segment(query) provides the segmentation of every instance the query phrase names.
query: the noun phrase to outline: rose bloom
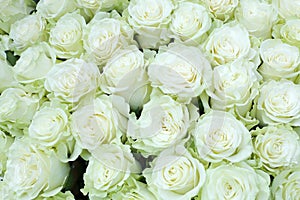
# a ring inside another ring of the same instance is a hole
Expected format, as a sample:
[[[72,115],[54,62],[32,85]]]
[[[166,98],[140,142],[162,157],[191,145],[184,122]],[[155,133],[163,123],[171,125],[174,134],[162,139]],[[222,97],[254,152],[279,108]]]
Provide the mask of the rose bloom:
[[[267,3],[263,1],[257,0],[247,1],[249,0],[240,0],[240,6],[236,8],[235,17],[249,32],[249,34],[262,39],[270,38],[271,36],[271,30],[273,25],[277,19],[277,13],[275,9],[272,5]]]
[[[127,136],[129,137],[133,147],[139,151],[143,156],[147,157],[151,155],[158,155],[161,151],[178,143],[182,141],[186,137],[188,129],[190,125],[198,116],[196,108],[192,106],[189,107],[174,100],[169,96],[160,94],[152,94],[150,101],[143,105],[143,109],[138,120],[135,114],[130,114],[128,123]]]
[[[149,100],[149,96],[151,91],[151,87],[148,78],[146,70],[146,66],[147,60],[144,60],[144,55],[134,44],[125,48],[118,49],[112,56],[104,67],[100,79],[100,86],[101,90],[107,94],[115,94],[120,96],[124,98],[129,104],[134,111],[140,108]]]
[[[76,4],[80,7],[92,9],[99,9],[97,8],[101,7],[102,3],[102,1],[96,0],[75,0]]]
[[[98,87],[100,74],[98,67],[94,63],[85,61],[81,59],[73,58],[57,64],[47,73],[46,78],[44,85],[45,89],[53,94],[57,98],[64,102],[71,103],[75,103],[79,101],[83,96],[92,92]]]
[[[289,199],[290,200],[296,200],[300,199],[300,186],[299,182],[300,178],[300,168],[298,167],[296,168],[295,168],[283,171],[278,175],[274,178],[271,189],[272,194],[272,198],[275,200]]]
[[[25,137],[21,140],[15,140],[10,149],[8,154],[7,169],[3,181],[7,184],[9,189],[13,194],[14,198],[22,200],[34,199],[40,194],[45,197],[52,196],[56,194],[62,189],[65,182],[69,173],[70,168],[68,164],[60,162],[56,156],[50,151],[44,151],[38,148],[38,146],[29,142]]]
[[[262,165],[269,173],[273,174],[277,174],[284,169],[299,165],[300,161],[300,139],[298,133],[288,126],[279,125],[277,126],[268,126],[261,129],[257,128],[256,130],[252,131],[252,135],[256,135],[256,139],[253,139],[254,152],[258,159],[262,164]]]
[[[293,82],[286,80],[276,81],[272,80],[263,84],[260,90],[260,94],[258,98],[257,105],[257,110],[256,114],[262,125],[263,124],[268,124],[272,125],[281,123],[286,124],[293,126],[300,126],[300,101],[299,103],[300,95],[300,85],[294,84]]]
[[[13,144],[14,140],[14,138],[6,134],[0,130],[0,175],[2,178],[6,170],[7,155],[9,150],[9,147]]]
[[[270,194],[269,187],[270,182],[270,178],[268,174],[260,170],[256,170],[252,168],[244,162],[233,164],[225,164],[225,163],[210,167],[207,171],[207,178],[205,183],[201,192],[201,199],[208,200],[222,200],[226,199],[239,200],[251,200],[255,199],[260,200],[265,200],[269,199]]]
[[[173,12],[171,21],[170,25],[170,29],[172,33],[170,37],[180,41],[186,44],[194,45],[198,45],[204,37],[211,26],[211,19],[207,11],[204,7],[199,4],[188,2],[182,2],[178,4],[178,6]]]
[[[140,181],[137,180],[131,176],[127,179],[122,187],[121,191],[115,192],[117,193],[112,194],[112,199],[117,200],[131,199],[134,200],[146,200],[144,199],[151,200],[157,200],[157,197],[150,191],[148,186]]]
[[[25,50],[27,48],[32,45],[46,40],[47,35],[46,34],[46,21],[38,14],[33,14],[25,17],[19,20],[12,24],[10,29],[9,36],[13,41],[12,43],[12,47],[18,54]]]
[[[102,12],[98,12],[93,18],[87,25],[83,32],[83,46],[86,52],[87,59],[91,60],[97,64],[103,66],[111,58],[113,53],[119,48],[128,46],[129,44],[133,42],[133,31],[130,27],[119,15],[115,10],[110,13]]]
[[[127,121],[126,117],[122,117],[117,106],[122,107],[122,109],[127,106],[125,102],[118,101],[116,106],[113,102],[114,101],[113,96],[101,95],[93,100],[92,102],[86,105],[81,106],[72,114],[71,119],[71,127],[72,133],[76,140],[78,144],[82,149],[86,149],[90,151],[104,144],[110,144],[115,140],[119,140],[122,135],[122,132],[124,132],[123,125],[126,124],[127,126]]]
[[[292,18],[294,17],[299,18],[300,16],[300,4],[299,0],[293,1],[295,0],[274,0],[272,2],[274,6],[278,11],[280,16],[285,19]]]
[[[4,91],[5,89],[13,87],[16,87],[18,84],[17,80],[15,78],[15,74],[12,68],[7,62],[6,60],[1,60],[0,58],[0,78],[1,82],[0,83],[0,93]]]
[[[233,13],[235,9],[238,5],[239,1],[237,0],[206,0],[204,1],[206,5],[206,6],[211,13],[218,19],[226,21],[232,18]]]
[[[56,145],[62,138],[66,139],[67,136],[71,136],[68,130],[68,117],[66,113],[63,109],[50,107],[45,106],[41,109],[35,113],[31,122],[28,129],[28,135],[33,139],[37,140],[39,144],[41,144],[45,146],[52,147]]]
[[[251,141],[251,135],[245,126],[231,114],[229,112],[217,111],[212,110],[206,114],[201,116],[195,126],[195,128],[192,132],[196,149],[200,158],[206,161],[216,163],[225,160],[232,162],[239,162],[247,159],[251,155],[253,147]]]
[[[300,19],[288,19],[290,20],[286,20],[284,25],[282,25],[279,31],[283,41],[289,43],[287,44],[294,45],[300,47]]]
[[[24,51],[21,54],[15,65],[12,69],[13,69],[16,80],[24,86],[24,90],[34,93],[41,93],[45,90],[44,87],[44,83],[46,75],[55,64],[56,60],[56,56],[54,51],[45,41],[40,43],[29,47]]]
[[[149,65],[148,69],[149,79],[153,87],[158,88],[164,93],[174,97],[179,101],[188,102],[194,97],[199,96],[210,84],[212,73],[211,67],[208,61],[204,56],[200,49],[195,47],[172,43],[167,47],[161,47],[153,62]]]
[[[71,133],[70,129],[69,120],[69,114],[66,106],[57,102],[49,101],[45,101],[41,107],[34,115],[26,133],[31,139],[37,143],[42,147],[46,149],[51,149],[60,160],[60,161],[65,162],[74,161],[78,156],[81,152],[81,150],[75,142],[75,140]]]
[[[36,7],[37,13],[38,13],[44,17],[44,18],[49,20],[51,22],[55,23],[60,17],[69,12],[71,12],[75,10],[76,8],[75,1],[73,0],[41,0],[43,1],[39,1]]]
[[[262,65],[260,66],[259,71],[266,80],[270,79],[277,80],[283,79],[283,78],[292,80],[299,75],[300,54],[298,48],[294,46],[284,43],[279,39],[269,39],[265,40],[261,43],[260,50],[260,55],[263,61]]]
[[[255,55],[254,49],[251,49],[251,45],[249,37],[249,34],[247,30],[244,26],[240,24],[235,22],[231,22],[224,25],[219,28],[214,29],[207,39],[204,47],[210,58],[211,62],[213,66],[226,64],[240,58],[243,58],[251,60]]]
[[[104,198],[111,193],[113,193],[119,189],[129,177],[130,177],[131,173],[138,173],[139,170],[134,158],[130,151],[129,146],[117,144],[105,144],[100,146],[92,151],[92,157],[89,158],[89,163],[87,167],[83,177],[84,181],[84,188],[80,190],[84,195],[88,195],[91,200],[103,199]]]
[[[0,100],[0,127],[14,136],[20,136],[24,134],[22,129],[27,128],[32,118],[39,106],[39,102],[40,100],[38,96],[34,94],[27,93],[23,90],[19,88],[8,88],[1,93]]]
[[[261,79],[261,77],[257,71],[256,66],[251,62],[241,59],[239,59],[227,64],[223,65],[216,66],[213,70],[213,80],[212,86],[207,90],[207,94],[211,97],[210,103],[212,108],[215,109],[227,111],[236,109],[239,115],[244,116],[250,111],[254,98],[258,95],[259,91],[259,82]]]
[[[102,0],[102,3],[101,10],[107,12],[112,10],[116,10],[120,12],[121,12],[128,7],[129,3],[129,0]],[[87,1],[89,0],[84,0]]]
[[[163,44],[167,44],[170,40],[168,37],[168,31],[167,31],[171,18],[171,14],[174,8],[173,2],[170,0],[132,0],[130,2],[126,12],[125,11],[125,16],[128,17],[128,22],[133,28],[137,34],[136,38],[141,48],[157,48]]]
[[[75,12],[73,13],[68,13],[61,17],[50,31],[49,43],[54,47],[56,53],[59,58],[67,58],[78,57],[83,53],[82,32],[86,25],[85,23],[85,19],[79,14]]]
[[[14,22],[28,15],[29,15],[29,13],[33,11],[35,7],[35,3],[31,0],[1,0],[0,3],[1,4],[0,11],[0,33],[2,29],[5,33],[9,33],[10,27]]]
[[[146,181],[149,187],[158,198],[159,199],[167,199],[171,198],[175,200],[190,199],[198,194],[206,179],[206,175],[204,167],[200,162],[189,153],[185,147],[181,145],[177,145],[163,151],[155,158],[151,164],[151,168],[147,168],[143,171],[143,175],[146,177]]]
[[[130,73],[135,70],[140,69],[142,70],[144,68],[144,56],[142,52],[134,45],[126,47],[127,48],[117,50],[116,53],[114,53],[112,57],[108,62],[103,69],[103,73],[101,75],[101,82],[100,86],[103,91],[108,94],[110,94],[114,92],[119,88],[117,87],[123,87],[119,84],[124,78],[125,80],[125,76],[131,75]]]
[[[23,52],[21,53],[20,57],[13,68],[17,80],[22,83],[26,83],[35,82],[33,81],[44,79],[46,75],[54,65],[56,60],[56,56],[53,49],[46,43],[42,42],[37,45],[32,46],[28,48]]]

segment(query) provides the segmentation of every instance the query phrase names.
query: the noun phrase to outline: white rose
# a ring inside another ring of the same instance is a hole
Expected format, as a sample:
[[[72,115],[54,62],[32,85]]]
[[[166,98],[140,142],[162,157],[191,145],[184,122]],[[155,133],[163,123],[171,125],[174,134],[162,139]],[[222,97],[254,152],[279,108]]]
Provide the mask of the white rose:
[[[106,11],[107,13],[107,11],[116,10],[120,12],[121,12],[126,8],[128,7],[129,1],[130,0],[102,0],[102,4],[101,9],[102,11]]]
[[[112,57],[105,66],[101,75],[100,82],[100,87],[105,93],[110,94],[115,94],[124,97],[127,102],[129,103],[133,110],[140,108],[145,102],[149,100],[149,94],[151,91],[150,84],[146,72],[144,59],[144,55],[136,46],[132,45],[127,47],[126,49],[120,49],[115,52]]]
[[[205,8],[199,4],[188,2],[181,2],[178,6],[174,11],[172,15],[172,19],[170,25],[170,30],[174,35],[175,39],[178,39],[186,44],[197,45],[201,42],[201,40],[206,33],[211,27],[211,20],[208,13]]]
[[[298,167],[299,168],[289,169],[291,170],[286,170],[282,172],[274,178],[271,189],[272,194],[272,198],[275,200],[280,200],[285,199],[292,200],[296,200],[300,199],[300,188],[299,184],[300,176],[300,168]]]
[[[44,42],[42,42],[37,45],[29,47],[24,51],[22,52],[13,69],[16,79],[21,83],[25,84],[35,82],[35,81],[45,79],[46,75],[54,65],[56,60],[56,56],[52,48],[50,48],[48,44]]]
[[[242,162],[233,165],[231,164],[224,164],[214,167],[210,167],[207,171],[207,178],[202,190],[201,195],[201,199],[210,200],[222,200],[226,199],[239,200],[255,200],[253,199],[261,200],[265,200],[269,199],[270,194],[269,187],[270,182],[270,178],[268,174],[260,170],[255,170],[246,163]]]
[[[91,9],[94,10],[99,10],[97,9],[101,8],[103,0],[75,0],[76,3],[78,7],[83,8]]]
[[[297,85],[292,82],[287,80],[275,81],[271,81],[267,82],[262,86],[260,90],[260,94],[258,98],[257,107],[257,116],[262,124],[278,124],[280,123],[289,124],[293,126],[300,126],[300,101],[299,103],[300,95],[300,85]]]
[[[213,110],[208,113],[200,117],[192,133],[194,139],[195,147],[197,151],[200,158],[206,161],[215,163],[220,161],[225,160],[232,162],[239,162],[247,159],[251,155],[252,151],[251,135],[245,126],[239,121],[231,114],[227,112],[219,111],[215,111]]]
[[[79,14],[75,13],[67,13],[59,19],[55,25],[50,31],[50,35],[49,42],[54,48],[58,57],[63,58],[79,57],[83,52],[82,35],[83,30],[85,26],[85,21],[83,17]]]
[[[144,65],[144,56],[142,52],[134,45],[130,46],[126,48],[117,50],[113,55],[106,65],[105,65],[103,69],[103,73],[101,75],[101,82],[100,86],[102,90],[106,93],[110,94],[116,91],[117,87],[121,87],[124,85],[119,85],[119,82],[127,76],[130,75],[132,71],[137,70],[141,71],[145,68]],[[135,77],[136,78],[139,76]]]
[[[237,0],[206,0],[204,1],[209,10],[216,18],[226,21],[231,18],[234,10],[238,5],[239,1]]]
[[[133,38],[133,32],[129,25],[124,21],[114,12],[110,13],[98,12],[94,17],[88,24],[86,28],[83,33],[83,42],[84,48],[88,57],[98,64],[101,65],[105,64],[115,51],[120,48],[127,45],[132,42]]]
[[[9,35],[1,35],[0,33],[0,61],[6,61],[7,57],[7,55],[5,51],[9,50],[10,48],[9,46],[11,41],[10,40]]]
[[[66,13],[74,11],[76,8],[75,1],[73,0],[41,0],[43,1],[39,1],[36,7],[37,13],[38,13],[45,18],[51,21],[52,20],[57,20]]]
[[[300,1],[298,0],[276,0],[272,1],[272,2],[274,6],[275,6],[278,11],[280,16],[286,19],[288,18],[295,17],[300,17]]]
[[[109,193],[117,191],[124,183],[127,178],[133,173],[137,172],[135,160],[132,154],[131,154],[129,146],[113,144],[105,144],[100,146],[92,151],[92,157],[90,157],[88,166],[85,173],[83,178],[85,186],[81,191],[84,195],[88,195],[90,200],[94,200],[106,198]]]
[[[300,161],[300,139],[298,134],[291,127],[287,126],[268,126],[261,129],[257,129],[251,132],[253,135],[257,135],[253,141],[254,151],[255,154],[262,163],[263,167],[270,173],[274,173],[276,174],[282,170],[288,167],[292,167],[296,165],[299,165]]]
[[[6,169],[7,155],[9,148],[12,144],[14,140],[14,138],[6,134],[0,130],[0,177],[3,177],[4,172],[5,174]]]
[[[3,182],[3,178],[1,178],[0,185],[0,192],[2,199],[12,199],[14,198],[13,193],[13,192],[9,190],[8,185],[6,182]]]
[[[98,67],[94,63],[90,63],[83,61],[85,60],[73,58],[65,61],[61,63],[57,64],[50,70],[46,76],[45,84],[44,85],[46,90],[53,93],[54,96],[59,98],[63,101],[70,103],[75,103],[79,101],[81,97],[95,90],[98,86],[100,74]]]
[[[8,188],[14,193],[14,198],[22,200],[34,199],[40,194],[46,197],[52,196],[56,194],[61,190],[70,170],[69,165],[60,162],[55,155],[50,152],[45,152],[39,149],[34,145],[25,140],[15,140],[10,149],[8,154],[7,169],[4,178],[4,182],[8,184]]]
[[[134,113],[129,116],[127,135],[132,143],[132,147],[138,150],[143,156],[147,157],[150,155],[157,155],[163,150],[182,141],[186,137],[187,133],[190,123],[199,116],[194,113],[197,113],[196,108],[190,107],[191,115],[187,106],[183,104],[177,102],[170,97],[166,95],[158,95],[152,94],[151,100],[144,105],[140,117],[137,119]]]
[[[17,86],[18,85],[16,80],[14,76],[14,72],[12,67],[5,61],[0,59],[0,81],[1,79],[0,86],[0,93],[4,91],[5,89]]]
[[[68,121],[68,117],[64,110],[60,109],[62,108],[57,108],[45,107],[40,110],[36,112],[29,127],[28,132],[29,137],[30,137],[38,141],[39,144],[50,147],[55,145],[60,139],[69,135],[67,127]]]
[[[151,164],[151,168],[147,168],[143,171],[143,175],[146,177],[146,181],[149,187],[156,195],[160,200],[169,199],[171,198],[175,200],[190,199],[198,194],[206,179],[206,175],[204,167],[197,159],[193,158],[191,154],[186,150],[184,146],[180,145],[179,146],[175,146],[162,152],[158,155]]]
[[[245,26],[249,33],[254,36],[263,39],[272,37],[271,36],[271,30],[273,25],[277,19],[277,13],[273,6],[263,1],[257,0],[249,1],[245,0],[241,0],[240,2],[240,6],[236,8],[235,17],[241,24]]]
[[[169,43],[168,32],[168,28],[171,18],[171,14],[174,8],[173,2],[170,0],[133,0],[129,2],[128,11],[128,21],[138,35],[136,37],[139,44],[142,48],[158,48],[160,45]]]
[[[144,199],[151,200],[157,200],[156,196],[150,191],[147,185],[137,180],[131,176],[126,181],[121,190],[117,192],[112,195],[112,199],[117,200],[146,200]]]
[[[278,80],[284,78],[288,79],[292,79],[299,75],[300,54],[298,48],[284,43],[279,39],[269,39],[262,42],[260,48],[260,55],[263,61],[262,65],[260,66],[259,71],[265,79],[273,79]]]
[[[10,88],[5,90],[1,93],[0,100],[0,127],[4,129],[12,134],[18,134],[18,129],[22,129],[28,126],[31,120],[39,105],[39,99],[37,96],[33,95],[27,93],[21,89],[17,88]]]
[[[32,0],[0,0],[0,6],[1,4],[0,11],[0,31],[1,33],[1,29],[7,33],[8,33],[10,29],[10,25],[14,23],[16,21],[24,17],[34,10],[35,4]]]
[[[136,68],[138,69],[133,70],[127,75],[123,77],[120,81],[113,94],[120,96],[124,98],[125,102],[129,104],[131,109],[135,111],[136,111],[142,108],[145,103],[149,101],[150,95],[152,88],[149,81],[148,76],[145,70],[144,69],[140,69]]]
[[[232,22],[224,25],[219,28],[217,28],[211,33],[206,42],[205,47],[206,52],[210,55],[213,66],[225,64],[233,61],[239,58],[244,58],[242,57],[248,58],[251,51],[251,45],[248,31],[242,25]]]
[[[31,122],[29,126],[27,135],[31,138],[31,140],[38,144],[40,148],[51,149],[62,162],[66,162],[73,161],[78,157],[81,152],[81,148],[77,145],[75,140],[71,133],[69,126],[69,121],[66,106],[56,103],[52,102],[44,102],[41,109],[35,113]]]
[[[72,133],[76,139],[81,148],[86,149],[90,151],[98,147],[102,144],[109,144],[117,138],[119,139],[122,135],[122,128],[120,123],[128,123],[120,121],[125,119],[121,118],[116,107],[114,106],[113,101],[113,97],[111,96],[102,95],[94,100],[91,104],[85,105],[79,108],[72,114],[71,119],[71,127]],[[123,104],[118,106],[124,106]]]
[[[207,92],[211,99],[211,105],[213,109],[228,110],[236,108],[239,112],[239,114],[244,115],[250,110],[252,106],[252,102],[259,92],[259,82],[261,79],[261,77],[256,70],[256,68],[253,63],[240,59],[228,64],[218,66],[214,68],[213,73],[213,81],[212,86]]]
[[[193,97],[199,96],[210,84],[212,73],[211,67],[209,63],[202,53],[199,49],[195,47],[178,44],[170,44],[168,48],[161,47],[159,52],[156,56],[154,60],[148,68],[148,72],[150,81],[152,86],[160,89],[166,94],[173,96],[178,97],[179,100],[188,101]]]
[[[94,16],[98,11],[99,13],[100,8],[102,8],[102,6],[103,0],[75,0],[76,7],[79,8],[80,8],[80,14],[88,21],[90,21]]]
[[[280,28],[280,34],[284,42],[286,42],[290,44],[290,45],[294,45],[298,47],[300,47],[300,19],[289,19],[291,20],[287,20],[284,25]]]
[[[11,28],[9,33],[9,37],[13,40],[12,45],[15,51],[20,52],[24,51],[27,47],[45,40],[46,38],[46,33],[45,29],[46,25],[46,21],[39,15],[37,14],[33,14],[25,17],[17,21],[11,25]]]

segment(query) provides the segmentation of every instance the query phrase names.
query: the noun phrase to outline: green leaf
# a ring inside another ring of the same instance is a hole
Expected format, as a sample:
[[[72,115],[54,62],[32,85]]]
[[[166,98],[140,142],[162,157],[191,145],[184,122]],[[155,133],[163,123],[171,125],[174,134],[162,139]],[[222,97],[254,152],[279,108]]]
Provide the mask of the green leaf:
[[[13,51],[5,51],[7,60],[10,65],[14,66],[19,58],[21,57],[17,55],[16,54],[15,56]]]

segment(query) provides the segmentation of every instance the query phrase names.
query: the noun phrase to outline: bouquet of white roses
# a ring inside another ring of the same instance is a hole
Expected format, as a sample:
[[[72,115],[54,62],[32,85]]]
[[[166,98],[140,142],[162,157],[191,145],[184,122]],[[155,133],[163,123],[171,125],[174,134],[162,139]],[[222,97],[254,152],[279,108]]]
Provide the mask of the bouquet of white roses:
[[[300,200],[300,0],[86,0],[0,0],[0,196],[2,200],[62,200],[85,199],[96,200],[105,199],[120,200],[124,199],[175,200]]]

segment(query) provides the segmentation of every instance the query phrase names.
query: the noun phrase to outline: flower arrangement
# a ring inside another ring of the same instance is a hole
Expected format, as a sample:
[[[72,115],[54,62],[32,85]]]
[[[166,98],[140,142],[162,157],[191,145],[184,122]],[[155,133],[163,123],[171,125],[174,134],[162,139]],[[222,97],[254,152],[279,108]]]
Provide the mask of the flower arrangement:
[[[1,0],[0,16],[0,197],[4,200],[62,200],[85,199],[96,200],[105,199],[120,200],[124,199],[175,200],[221,200],[225,199],[248,200],[300,200],[300,0],[81,0]]]

